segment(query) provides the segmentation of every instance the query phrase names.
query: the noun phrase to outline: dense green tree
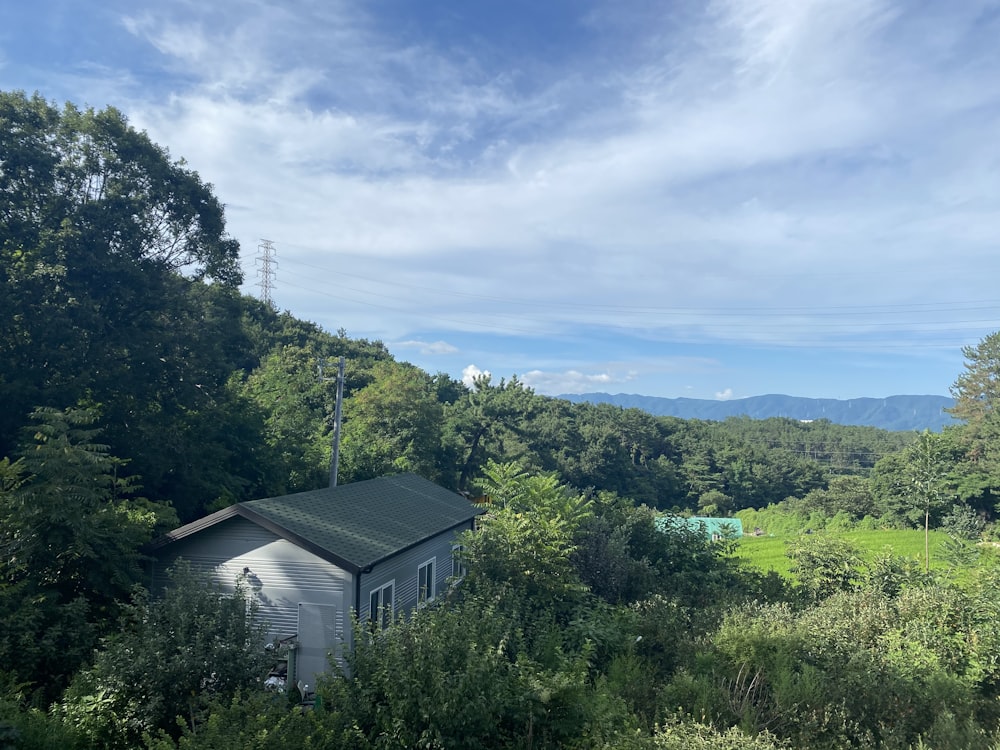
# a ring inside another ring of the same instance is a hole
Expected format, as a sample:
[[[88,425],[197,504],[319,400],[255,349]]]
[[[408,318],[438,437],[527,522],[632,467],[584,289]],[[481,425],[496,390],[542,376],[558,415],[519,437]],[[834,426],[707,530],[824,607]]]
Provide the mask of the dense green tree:
[[[956,418],[964,420],[965,424],[950,431],[964,451],[964,461],[958,476],[957,491],[960,497],[981,512],[992,518],[997,511],[1000,494],[1000,417],[996,408],[1000,400],[1000,332],[988,335],[976,345],[963,348],[965,368],[951,387],[951,393],[955,400],[955,405],[951,412]]]
[[[187,475],[209,470],[217,457],[209,450],[178,454],[198,436],[198,441],[225,440],[225,434],[203,435],[219,416],[213,411],[228,398],[225,386],[245,347],[240,325],[238,245],[226,235],[222,205],[196,174],[130,126],[118,110],[80,110],[68,104],[60,110],[36,96],[0,92],[0,258],[0,403],[0,455],[10,455],[29,413],[37,406],[56,408],[85,401],[102,405],[106,440],[116,454],[130,459],[151,498],[165,500],[193,488],[176,486],[178,464],[204,461]],[[162,441],[163,450],[136,451],[136,447]],[[244,465],[230,459],[230,473],[239,475]],[[234,446],[223,444],[221,450],[235,457]],[[213,498],[197,498],[200,508]]]
[[[525,454],[521,436],[535,414],[537,402],[535,394],[514,376],[509,381],[504,379],[494,386],[489,375],[482,375],[476,378],[471,389],[460,399],[448,405],[445,411],[445,423],[444,438],[446,455],[453,456],[458,468],[457,477],[453,480],[458,489],[466,490],[488,460],[504,461],[517,460]]]
[[[817,511],[831,518],[838,513],[845,513],[853,520],[859,520],[867,515],[878,515],[870,488],[868,478],[855,475],[840,475],[831,477],[828,487],[810,490],[802,499],[802,507],[808,513]]]
[[[832,474],[866,474],[878,459],[887,454],[904,448],[912,439],[906,432],[892,432],[872,427],[835,424],[824,419],[808,422],[787,418],[754,419],[745,416],[728,418],[714,427],[716,431],[759,448],[782,453],[789,464],[805,461],[814,462]]]
[[[42,585],[56,589],[67,599],[84,593],[93,604],[109,604],[130,590],[140,573],[138,547],[150,539],[158,521],[161,528],[172,520],[169,512],[158,516],[156,507],[136,497],[134,478],[124,475],[124,461],[108,454],[106,446],[94,442],[100,431],[92,426],[98,417],[94,409],[37,409],[33,415],[36,426],[32,445],[25,446],[19,465],[26,478],[0,496],[0,532],[7,571],[28,577]]]
[[[653,507],[671,507],[677,503],[683,492],[677,466],[673,461],[675,453],[667,438],[668,432],[665,423],[637,409],[616,409],[608,405],[597,405],[590,414],[597,423],[590,429],[585,450],[589,450],[590,436],[600,436],[601,443],[607,445],[606,454],[610,460],[594,478],[608,477],[603,481],[594,481],[594,486],[617,493]]]
[[[1000,402],[1000,331],[987,336],[976,345],[964,347],[962,351],[966,361],[964,365],[965,371],[959,375],[950,390],[956,404],[950,411],[957,418],[973,426],[980,424],[992,414]]]
[[[594,483],[590,474],[582,471],[581,456],[587,447],[581,431],[581,422],[585,421],[581,407],[566,400],[540,397],[534,400],[537,409],[529,429],[531,453],[521,458],[525,467],[538,472],[555,471],[573,486],[584,487]]]
[[[910,509],[906,494],[906,485],[905,474],[908,464],[902,451],[896,453],[888,454],[877,462],[869,478],[869,487],[872,493],[877,515],[893,525],[912,525],[913,521],[909,513]]]
[[[280,467],[284,480],[278,494],[311,489],[322,486],[328,481],[330,452],[329,422],[331,401],[327,393],[327,384],[320,382],[317,376],[315,352],[298,345],[278,344],[249,375],[242,385],[242,391],[264,414],[264,433],[267,444],[276,453],[275,460]]]
[[[112,626],[119,602],[141,577],[139,546],[176,519],[168,510],[136,497],[134,481],[123,472],[124,462],[108,453],[107,446],[94,442],[100,431],[92,426],[97,416],[93,409],[38,410],[34,413],[35,431],[17,463],[0,463],[0,643],[0,662],[20,680],[36,688],[40,700],[52,699],[74,670],[88,658],[96,637]]]
[[[81,111],[68,104],[61,112],[40,98],[0,92],[0,191],[5,198],[0,209],[1,280],[10,314],[3,316],[2,352],[6,385],[21,399],[12,403],[15,418],[29,411],[16,403],[39,404],[41,399],[29,396],[101,375],[81,371],[84,353],[90,356],[91,372],[110,364],[137,327],[148,323],[150,306],[158,304],[165,272],[184,271],[189,277],[209,278],[234,288],[240,281],[237,244],[225,235],[222,206],[196,174],[169,160],[167,153],[131,127],[115,109]]]
[[[443,409],[431,378],[413,366],[381,362],[373,371],[374,381],[355,393],[344,407],[345,422],[342,434],[341,471],[345,481],[357,481],[400,472],[414,472],[432,480],[438,479],[437,463],[441,444]]]
[[[785,424],[780,420],[768,420],[760,427],[751,429],[752,420],[730,419],[720,423],[705,422],[694,420],[671,424],[670,441],[678,457],[673,460],[679,464],[679,472],[686,486],[686,495],[682,506],[691,510],[697,509],[706,493],[719,492],[731,499],[732,509],[759,508],[781,501],[790,496],[799,496],[826,483],[821,464],[785,447],[780,436]]]
[[[589,502],[562,484],[552,475],[529,475],[515,463],[500,464],[490,461],[478,485],[488,504],[488,512],[479,519],[477,532],[463,535],[464,556],[470,569],[465,585],[488,590],[500,585],[533,606],[544,603],[549,611],[568,618],[583,598],[585,588],[569,560],[574,548],[574,532],[590,513]]]
[[[610,493],[599,493],[590,506],[591,511],[576,531],[571,559],[581,579],[595,595],[610,603],[631,605],[654,596],[666,597],[687,607],[705,606],[725,601],[729,593],[741,585],[736,569],[724,555],[725,549],[715,544],[703,533],[678,519],[658,521],[660,514],[645,506],[639,506]]]

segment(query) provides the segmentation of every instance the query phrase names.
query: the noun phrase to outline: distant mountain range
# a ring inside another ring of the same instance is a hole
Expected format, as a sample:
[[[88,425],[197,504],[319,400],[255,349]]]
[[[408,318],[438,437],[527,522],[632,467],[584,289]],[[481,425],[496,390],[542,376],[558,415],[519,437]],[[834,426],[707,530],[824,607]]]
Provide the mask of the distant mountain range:
[[[954,405],[953,398],[930,395],[899,395],[882,398],[861,398],[845,400],[807,398],[782,395],[767,395],[731,400],[712,400],[685,398],[666,398],[627,394],[588,393],[559,396],[573,402],[607,403],[626,408],[637,408],[657,416],[672,416],[687,419],[722,421],[729,417],[744,415],[754,419],[785,417],[798,420],[816,420],[825,419],[838,424],[871,426],[892,431],[930,430],[939,431],[946,425],[959,424],[944,410]]]

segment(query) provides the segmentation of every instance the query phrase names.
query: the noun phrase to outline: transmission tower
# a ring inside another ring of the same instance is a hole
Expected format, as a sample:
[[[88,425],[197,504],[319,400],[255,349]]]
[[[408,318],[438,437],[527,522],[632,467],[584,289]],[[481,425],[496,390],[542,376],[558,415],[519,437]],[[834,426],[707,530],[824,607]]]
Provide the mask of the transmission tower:
[[[258,284],[261,289],[261,300],[269,306],[273,306],[271,293],[274,287],[275,272],[278,265],[275,257],[276,253],[272,240],[261,239],[257,249],[259,253],[256,259],[257,268],[256,273],[260,280]]]

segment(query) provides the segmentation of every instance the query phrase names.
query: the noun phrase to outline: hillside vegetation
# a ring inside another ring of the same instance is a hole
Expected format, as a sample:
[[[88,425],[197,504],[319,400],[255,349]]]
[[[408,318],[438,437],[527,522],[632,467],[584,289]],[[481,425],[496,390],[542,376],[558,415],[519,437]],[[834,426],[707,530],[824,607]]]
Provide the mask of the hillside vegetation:
[[[0,92],[0,679],[0,746],[77,748],[462,747],[556,748],[997,747],[1000,712],[1000,569],[974,544],[997,537],[999,335],[971,348],[953,389],[958,427],[917,434],[783,418],[694,420],[539,396],[515,377],[466,383],[395,360],[381,343],[329,332],[239,293],[239,247],[226,234],[222,204],[195,173],[132,128],[118,111],[57,108],[37,96]],[[317,366],[342,356],[347,361],[340,482],[408,471],[490,501],[481,529],[463,539],[469,576],[441,601],[382,631],[360,624],[350,673],[321,685],[313,710],[300,711],[296,694],[267,694],[261,686],[263,644],[251,618],[252,595],[222,596],[181,568],[171,595],[159,599],[143,589],[144,546],[157,534],[237,501],[311,489],[327,483],[335,386],[317,377]],[[658,530],[658,517],[694,514],[742,517],[746,526],[793,539],[781,576],[750,563],[753,539],[739,553],[677,523]],[[833,532],[878,532],[892,549],[868,556]],[[932,554],[917,557],[892,534],[922,539]]]
[[[775,394],[728,400],[654,397],[630,394],[587,393],[565,397],[574,402],[607,403],[627,408],[638,408],[655,415],[695,419],[722,420],[732,417],[744,416],[756,419],[779,417],[810,421],[822,419],[838,424],[868,426],[893,431],[920,431],[926,429],[935,431],[958,424],[948,411],[954,406],[954,399],[936,395],[897,395],[879,398],[830,399],[797,397]]]

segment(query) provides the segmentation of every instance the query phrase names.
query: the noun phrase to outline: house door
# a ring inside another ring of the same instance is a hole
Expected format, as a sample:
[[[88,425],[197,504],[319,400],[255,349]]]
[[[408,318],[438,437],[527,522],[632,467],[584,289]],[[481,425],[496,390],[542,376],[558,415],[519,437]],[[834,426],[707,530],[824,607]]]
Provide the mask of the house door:
[[[331,654],[338,657],[340,644],[338,616],[342,613],[342,608],[334,604],[323,604],[299,602],[298,607],[298,645],[296,657],[296,665],[295,684],[299,686],[305,696],[315,691],[317,675],[329,670]]]

